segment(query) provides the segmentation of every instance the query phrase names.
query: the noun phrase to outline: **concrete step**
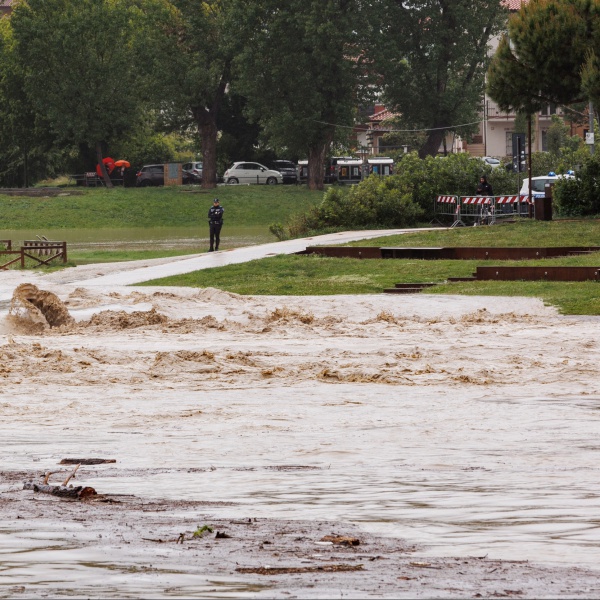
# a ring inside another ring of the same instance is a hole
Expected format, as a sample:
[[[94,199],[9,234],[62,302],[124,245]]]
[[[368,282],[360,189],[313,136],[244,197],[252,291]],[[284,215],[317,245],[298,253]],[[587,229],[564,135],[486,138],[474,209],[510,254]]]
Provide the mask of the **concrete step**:
[[[423,289],[437,285],[436,283],[428,282],[422,283],[396,283],[394,288],[390,288],[384,289],[384,293],[407,294],[416,293],[420,293]]]
[[[393,294],[412,294],[421,293],[424,288],[420,287],[416,287],[410,288],[406,287],[404,288],[388,288],[383,290],[384,293]]]
[[[427,287],[431,287],[437,285],[436,283],[430,282],[423,282],[421,283],[397,283],[395,284],[395,288],[401,289],[406,288],[410,289],[415,288],[420,288],[422,289]]]

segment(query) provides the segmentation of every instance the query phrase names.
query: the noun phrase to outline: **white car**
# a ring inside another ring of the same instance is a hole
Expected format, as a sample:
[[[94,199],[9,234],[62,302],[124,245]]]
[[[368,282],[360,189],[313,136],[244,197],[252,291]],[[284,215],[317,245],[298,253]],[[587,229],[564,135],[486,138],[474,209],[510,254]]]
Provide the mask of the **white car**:
[[[501,162],[499,159],[491,157],[482,157],[481,160],[491,167],[493,169],[497,168],[501,166]]]
[[[553,172],[551,172],[547,175],[543,176],[532,177],[532,198],[541,197],[545,197],[545,185],[548,183],[552,183],[564,178],[574,178],[574,171],[570,171],[566,174],[557,175]],[[524,178],[520,192],[521,195],[529,195],[529,178]]]
[[[253,162],[235,162],[230,168],[226,170],[223,176],[223,181],[228,184],[262,184],[273,185],[283,183],[283,176],[279,171],[271,170],[261,164]]]

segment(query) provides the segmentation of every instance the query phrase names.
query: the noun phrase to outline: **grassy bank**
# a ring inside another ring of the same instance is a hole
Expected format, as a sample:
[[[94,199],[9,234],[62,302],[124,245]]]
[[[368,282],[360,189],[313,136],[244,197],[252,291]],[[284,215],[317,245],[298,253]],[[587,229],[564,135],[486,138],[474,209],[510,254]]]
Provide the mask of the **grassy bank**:
[[[0,230],[32,229],[107,228],[186,226],[204,221],[214,197],[219,197],[226,210],[227,222],[242,226],[269,225],[275,222],[285,222],[292,214],[305,210],[311,205],[321,201],[323,192],[311,192],[304,186],[227,186],[223,185],[214,190],[203,190],[196,186],[153,188],[116,188],[112,189],[71,187],[63,189],[60,196],[52,197],[12,196],[0,193]]]
[[[462,260],[458,261],[392,260],[333,258],[317,256],[286,256],[282,255],[253,262],[205,270],[155,281],[149,284],[201,287],[215,287],[240,294],[261,295],[318,295],[379,293],[397,283],[432,282],[441,284],[424,292],[432,294],[447,294],[520,296],[541,297],[546,303],[557,306],[563,314],[600,315],[600,284],[596,282],[473,282],[445,283],[449,277],[466,277],[472,275],[478,265],[490,265],[490,261]],[[352,243],[357,246],[512,246],[579,246],[600,245],[600,221],[554,222],[525,221],[503,226],[422,232]],[[600,266],[600,253],[544,260],[512,261],[497,261],[504,266]]]
[[[453,229],[430,231],[419,230],[411,233],[349,243],[350,246],[391,247],[473,247],[487,246],[491,247],[580,246],[600,246],[600,219],[539,221],[527,219],[520,219],[515,222],[485,227],[460,227]]]

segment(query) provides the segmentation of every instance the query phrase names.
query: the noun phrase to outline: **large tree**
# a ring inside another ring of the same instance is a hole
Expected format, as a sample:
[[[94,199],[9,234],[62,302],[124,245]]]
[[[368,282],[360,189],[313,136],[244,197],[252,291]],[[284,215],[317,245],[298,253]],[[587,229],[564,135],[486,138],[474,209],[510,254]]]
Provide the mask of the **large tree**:
[[[323,189],[324,161],[332,143],[336,138],[336,126],[351,127],[358,102],[358,93],[361,83],[363,54],[357,43],[357,29],[363,25],[358,13],[360,0],[288,0],[284,5],[278,0],[257,0],[249,4],[239,0],[239,10],[244,28],[250,36],[236,60],[236,88],[248,98],[248,111],[251,117],[262,125],[264,134],[273,146],[288,153],[307,156],[309,163],[309,188]]]
[[[502,0],[381,0],[373,20],[370,46],[376,69],[381,75],[385,100],[391,109],[402,114],[403,121],[427,131],[427,139],[418,152],[421,157],[437,154],[445,134],[450,131],[464,134],[476,131],[484,89],[490,40],[506,25],[507,12]]]
[[[17,4],[11,18],[19,58],[25,81],[25,90],[37,113],[47,121],[60,142],[72,145],[85,144],[96,148],[96,157],[102,169],[107,186],[113,186],[103,165],[103,148],[132,127],[140,107],[140,99],[136,84],[138,72],[134,41],[140,13],[134,3],[127,0],[29,0]]]
[[[515,109],[530,115],[549,103],[565,105],[581,101],[594,96],[595,82],[597,78],[597,56],[600,52],[600,0],[532,0],[509,19],[508,33],[501,41],[489,69],[488,82],[488,92],[503,110]],[[587,63],[587,93],[582,82],[582,73]]]
[[[149,91],[160,109],[165,127],[188,131],[200,136],[203,162],[203,188],[215,188],[217,179],[217,141],[219,132],[217,120],[230,84],[233,59],[244,39],[240,36],[241,29],[235,24],[238,18],[233,0],[153,0],[153,12],[147,11],[148,20],[152,22],[152,30],[148,30],[154,53],[148,80],[151,84]]]

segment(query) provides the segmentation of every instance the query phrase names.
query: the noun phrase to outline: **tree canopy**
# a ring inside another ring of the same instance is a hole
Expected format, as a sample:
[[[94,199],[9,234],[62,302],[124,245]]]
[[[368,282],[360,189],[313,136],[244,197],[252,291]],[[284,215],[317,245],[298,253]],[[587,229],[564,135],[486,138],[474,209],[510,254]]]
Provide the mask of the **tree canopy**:
[[[217,119],[230,83],[233,59],[243,41],[243,31],[236,22],[238,17],[234,9],[235,3],[231,0],[154,0],[153,12],[147,11],[148,34],[153,50],[148,77],[154,102],[159,108],[165,124],[172,129],[189,130],[201,137],[203,161],[203,187],[214,187],[216,183],[216,147],[218,135]]]
[[[11,22],[25,79],[25,90],[37,112],[45,118],[60,141],[71,144],[85,143],[97,149],[98,162],[102,165],[102,146],[133,126],[140,104],[136,83],[137,71],[132,42],[135,36],[137,7],[126,0],[29,0],[16,5]],[[108,186],[111,181],[105,176]]]
[[[549,103],[565,105],[600,96],[597,57],[600,53],[600,0],[532,0],[510,18],[507,35],[503,37],[490,66],[488,76],[488,92],[503,111],[513,109],[530,115]]]
[[[262,125],[264,134],[276,148],[309,157],[309,185],[313,188],[323,188],[323,166],[326,153],[336,137],[336,126],[351,128],[359,98],[362,57],[356,45],[356,29],[362,25],[358,16],[359,0],[289,0],[283,5],[277,0],[258,0],[252,3],[240,2],[240,10],[246,31],[252,32],[236,60],[236,88],[248,98],[248,114]]]
[[[427,139],[419,152],[420,156],[436,155],[446,131],[455,131],[463,135],[476,130],[484,89],[490,39],[505,26],[507,12],[500,0],[414,0],[410,2],[399,0],[381,0],[380,6],[371,20],[370,51],[376,71],[380,74],[384,97],[389,108],[402,114],[403,120],[427,131]]]

